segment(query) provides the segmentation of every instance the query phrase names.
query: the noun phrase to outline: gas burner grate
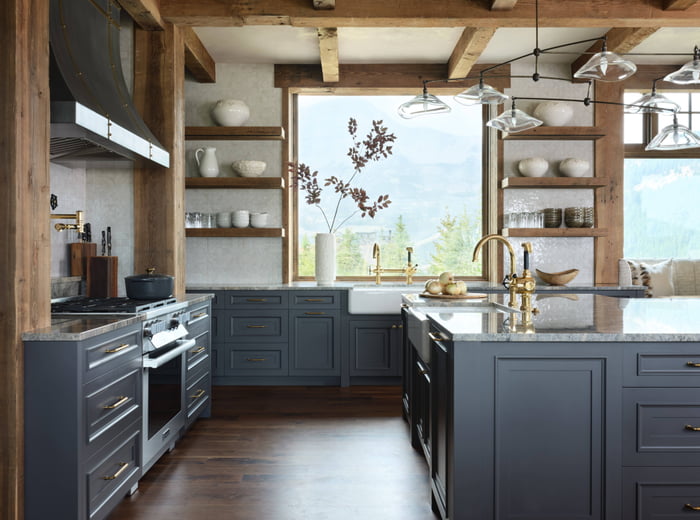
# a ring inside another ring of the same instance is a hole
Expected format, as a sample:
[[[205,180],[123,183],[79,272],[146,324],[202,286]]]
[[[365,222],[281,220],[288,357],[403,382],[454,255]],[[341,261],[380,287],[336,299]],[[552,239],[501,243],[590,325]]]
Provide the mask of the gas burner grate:
[[[108,298],[90,297],[81,297],[74,299],[52,303],[51,308],[51,312],[55,314],[64,313],[138,313],[158,308],[176,302],[176,298],[171,298],[151,300],[140,300],[121,297]]]

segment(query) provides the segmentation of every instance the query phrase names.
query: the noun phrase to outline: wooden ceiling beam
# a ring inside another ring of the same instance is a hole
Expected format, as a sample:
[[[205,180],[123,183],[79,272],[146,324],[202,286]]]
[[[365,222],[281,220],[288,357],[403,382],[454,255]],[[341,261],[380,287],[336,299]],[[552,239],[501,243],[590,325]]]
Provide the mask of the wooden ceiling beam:
[[[200,39],[191,27],[184,27],[183,33],[185,48],[185,68],[199,83],[215,83],[216,79],[216,67],[213,59],[202,43]]]
[[[696,4],[698,0],[664,0],[664,10],[684,10],[688,9]]]
[[[317,10],[330,10],[335,9],[335,0],[313,0],[313,8]]]
[[[469,27],[464,30],[451,55],[448,62],[448,78],[457,78],[467,76],[481,54],[484,50],[495,33],[495,28],[481,28]]]
[[[160,13],[164,20],[180,25],[203,26],[271,25],[287,25],[308,27],[534,27],[534,8],[532,0],[514,3],[513,9],[495,12],[490,9],[494,1],[472,0],[442,0],[438,3],[421,0],[402,0],[400,9],[396,8],[396,2],[379,2],[375,0],[355,0],[336,3],[335,9],[314,9],[313,2],[297,0],[168,0],[160,0]],[[700,23],[700,3],[696,3],[683,11],[662,9],[662,1],[638,0],[618,0],[596,1],[593,9],[591,0],[568,0],[564,2],[543,2],[539,10],[541,27],[697,27]]]
[[[649,37],[657,31],[660,27],[650,27],[624,28],[616,27],[611,29],[606,33],[607,39],[607,50],[616,53],[623,54],[631,51],[643,41]],[[571,67],[572,74],[582,67],[590,58],[591,54],[583,54],[573,62]],[[598,53],[602,48],[602,41],[597,41],[587,51],[587,53]]]
[[[337,28],[318,28],[317,32],[319,43],[320,56],[323,79],[324,82],[339,82],[339,65],[338,42],[338,33]]]
[[[493,11],[503,11],[512,10],[515,6],[518,0],[491,0],[491,5],[490,9]]]
[[[163,30],[165,22],[161,17],[158,0],[117,0],[124,10],[127,11],[136,24],[143,30]]]

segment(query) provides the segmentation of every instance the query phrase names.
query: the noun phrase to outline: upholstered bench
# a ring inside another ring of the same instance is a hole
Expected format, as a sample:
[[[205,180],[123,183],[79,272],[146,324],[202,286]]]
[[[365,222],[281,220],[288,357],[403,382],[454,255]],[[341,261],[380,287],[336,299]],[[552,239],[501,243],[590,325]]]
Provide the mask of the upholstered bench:
[[[632,259],[624,258],[619,260],[619,286],[641,285],[645,287],[646,297],[695,296],[700,296],[700,259]]]

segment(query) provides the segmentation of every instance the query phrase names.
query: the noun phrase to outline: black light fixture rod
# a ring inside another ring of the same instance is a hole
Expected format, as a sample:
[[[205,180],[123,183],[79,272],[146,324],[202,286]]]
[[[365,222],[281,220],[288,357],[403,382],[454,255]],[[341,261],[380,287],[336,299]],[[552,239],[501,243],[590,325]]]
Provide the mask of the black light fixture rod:
[[[600,37],[592,38],[563,44],[550,47],[549,48],[541,49],[541,53],[546,53],[553,50],[566,47],[575,45],[603,40],[604,41],[606,40],[606,36],[602,36]]]
[[[588,97],[581,99],[562,98],[542,97],[524,97],[516,96],[512,98],[514,104],[516,100],[541,101],[556,101],[580,103],[587,105],[594,104],[601,104],[628,107],[638,107],[639,105],[624,103],[610,101],[594,100]],[[670,112],[675,114],[676,111],[666,108],[657,108],[656,111]]]

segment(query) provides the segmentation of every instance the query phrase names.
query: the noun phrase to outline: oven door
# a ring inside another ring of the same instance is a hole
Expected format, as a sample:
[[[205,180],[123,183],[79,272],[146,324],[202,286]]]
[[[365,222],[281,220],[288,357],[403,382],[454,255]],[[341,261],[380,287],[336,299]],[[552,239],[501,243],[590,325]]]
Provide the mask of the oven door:
[[[145,473],[164,452],[172,449],[185,423],[185,407],[184,398],[186,363],[186,351],[195,346],[195,340],[179,340],[157,350],[144,355],[142,364],[143,368],[143,467]]]

